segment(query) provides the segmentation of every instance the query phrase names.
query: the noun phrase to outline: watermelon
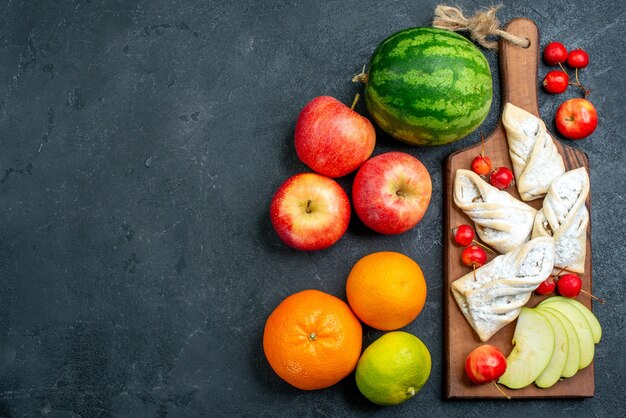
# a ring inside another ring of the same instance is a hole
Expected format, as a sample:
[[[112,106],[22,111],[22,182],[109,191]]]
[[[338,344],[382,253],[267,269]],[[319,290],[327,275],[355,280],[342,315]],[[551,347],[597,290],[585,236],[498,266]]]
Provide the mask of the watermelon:
[[[428,27],[418,27],[401,31],[384,40],[376,49],[370,61],[365,90],[365,102],[371,116],[386,133],[409,144],[431,146],[443,145],[465,137],[476,129],[483,121],[489,112],[492,100],[492,78],[489,65],[484,55],[474,44],[461,35],[450,31]]]

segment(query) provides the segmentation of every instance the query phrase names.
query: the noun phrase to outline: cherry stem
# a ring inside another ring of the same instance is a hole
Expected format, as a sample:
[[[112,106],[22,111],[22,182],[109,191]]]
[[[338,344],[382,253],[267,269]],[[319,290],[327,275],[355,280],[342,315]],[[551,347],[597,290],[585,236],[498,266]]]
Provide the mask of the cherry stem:
[[[586,291],[581,289],[581,292],[587,295],[596,300],[602,304],[606,304],[606,300],[600,298]],[[561,268],[559,272],[551,277],[557,278],[563,271],[567,271],[568,273],[577,274],[577,273],[567,269],[568,266]]]
[[[564,272],[575,274],[579,274],[576,272],[568,269],[569,266],[567,266],[562,268],[561,269],[557,275],[559,275],[563,272],[566,271]]]
[[[503,391],[496,382],[495,380],[493,381],[492,381],[499,392],[509,400],[511,399],[511,396],[510,396]]]
[[[557,274],[557,276],[561,274],[564,271],[570,271],[566,269],[570,266],[564,266],[566,267],[562,267],[560,271]]]
[[[581,84],[577,82],[569,82],[568,84],[579,88],[579,89],[583,91],[583,98],[587,99],[591,92],[591,90],[586,88]]]
[[[481,154],[480,154],[482,159],[484,160],[484,144],[485,146],[484,138],[484,134],[485,133],[481,132]]]
[[[356,94],[350,109],[353,110],[354,110],[355,107],[360,97],[360,95],[361,94],[357,93]]]
[[[578,68],[576,68],[575,71],[575,82],[570,82],[567,84],[578,87],[579,89],[583,91],[583,95],[586,100],[591,92],[591,89],[585,88],[579,80],[578,72]]]
[[[475,240],[472,240],[472,242],[485,249],[491,253],[495,253],[495,251],[489,247]]]
[[[575,71],[575,82],[568,82],[569,85],[575,86],[582,90],[584,95],[584,97],[586,100],[591,92],[591,90],[586,88],[580,83],[578,75],[578,68],[576,68]],[[569,75],[561,63],[562,62],[558,62],[558,64],[563,72]]]
[[[552,278],[553,276],[553,280],[560,276],[560,274],[564,271],[569,271],[567,270],[566,270],[568,266],[561,268],[561,270],[557,273],[551,276]]]
[[[306,213],[311,213],[311,211],[312,211],[310,206],[311,206],[312,201],[311,200],[307,200]]]
[[[476,264],[472,264],[474,277],[474,281],[477,281],[476,270]]]
[[[596,300],[602,304],[605,304],[606,302],[606,300],[599,298],[592,294],[586,291],[581,289],[581,292],[585,294],[586,294],[592,298]]]

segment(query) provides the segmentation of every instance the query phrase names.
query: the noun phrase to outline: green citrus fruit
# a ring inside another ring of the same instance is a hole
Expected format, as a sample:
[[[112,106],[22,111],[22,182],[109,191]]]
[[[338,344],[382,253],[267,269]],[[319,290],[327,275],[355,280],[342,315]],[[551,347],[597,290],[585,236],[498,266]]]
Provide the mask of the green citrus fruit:
[[[429,377],[431,369],[431,357],[428,349],[420,339],[406,332],[397,331],[387,333],[372,343],[363,353],[357,365],[356,372],[356,382],[360,392],[372,402],[384,406],[400,404],[413,397],[424,385]]]

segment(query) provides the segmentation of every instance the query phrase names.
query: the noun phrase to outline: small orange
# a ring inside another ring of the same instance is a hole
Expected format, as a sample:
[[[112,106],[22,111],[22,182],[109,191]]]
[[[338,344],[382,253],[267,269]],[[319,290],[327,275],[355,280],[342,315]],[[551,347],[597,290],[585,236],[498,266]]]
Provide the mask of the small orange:
[[[387,331],[401,328],[413,321],[421,311],[425,303],[427,291],[426,284],[423,274],[418,264],[410,258],[402,254],[394,252],[379,252],[365,256],[356,263],[349,275],[346,286],[348,302],[353,311],[362,322],[374,328]]]
[[[362,335],[362,326],[346,303],[336,297],[317,290],[305,290],[289,296],[278,305],[268,318],[264,329],[263,346],[265,354],[273,370],[283,379],[295,387],[306,390],[322,389],[333,385],[351,373],[355,368],[361,353]]]

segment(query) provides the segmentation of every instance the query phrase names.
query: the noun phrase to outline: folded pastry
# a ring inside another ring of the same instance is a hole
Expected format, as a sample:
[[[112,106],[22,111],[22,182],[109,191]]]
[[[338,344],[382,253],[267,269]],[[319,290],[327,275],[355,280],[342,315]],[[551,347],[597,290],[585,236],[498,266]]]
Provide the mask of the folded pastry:
[[[550,236],[554,238],[556,247],[555,267],[566,268],[572,271],[580,273],[584,272],[586,249],[586,233],[589,220],[589,214],[585,205],[585,201],[589,192],[589,177],[585,168],[579,168],[567,172],[553,180],[544,200],[542,209],[536,215],[532,236],[535,237]]]
[[[507,253],[529,240],[532,231],[534,219],[537,212],[534,208],[516,199],[508,193],[500,190],[487,183],[479,176],[472,171],[459,169],[456,174],[454,186],[454,203],[474,221],[477,233],[481,240],[500,253]]]
[[[507,103],[503,110],[502,121],[506,131],[509,148],[509,152],[513,167],[518,191],[522,200],[527,201],[534,200],[545,196],[552,180],[565,172],[563,160],[556,147],[552,138],[547,132],[545,124],[542,120],[511,103]]]
[[[554,239],[547,237],[539,237],[528,242],[508,253],[497,257],[475,271],[476,277],[473,272],[467,274],[452,283],[451,290],[459,308],[479,337],[481,341],[486,341],[503,327],[517,318],[523,306],[527,303],[532,293],[550,274],[553,268],[555,253]]]

